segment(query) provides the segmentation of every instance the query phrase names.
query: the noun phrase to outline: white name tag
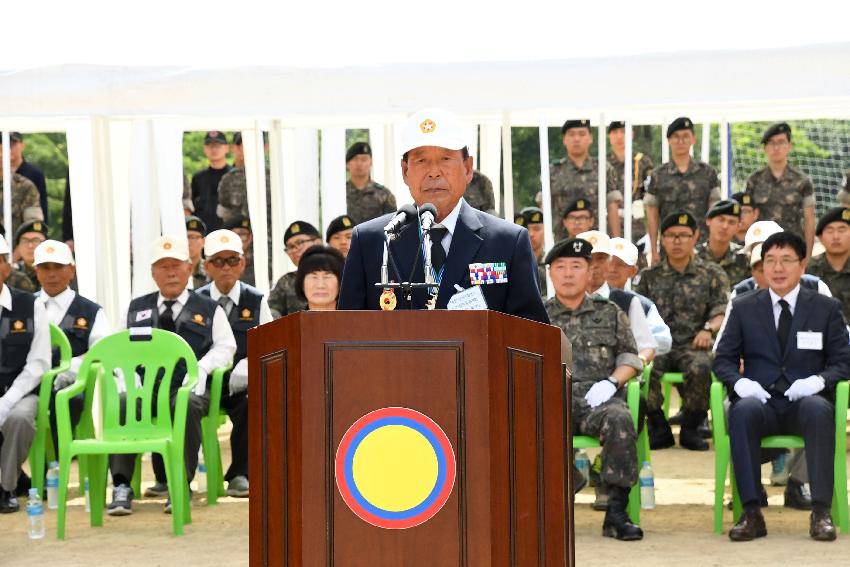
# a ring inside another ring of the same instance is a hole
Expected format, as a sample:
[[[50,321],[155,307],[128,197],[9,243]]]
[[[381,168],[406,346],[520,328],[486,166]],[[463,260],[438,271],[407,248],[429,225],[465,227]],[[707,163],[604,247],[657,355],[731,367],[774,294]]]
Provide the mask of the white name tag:
[[[797,348],[800,350],[823,350],[823,339],[822,332],[801,332],[803,331],[797,333]]]
[[[486,310],[487,306],[481,286],[474,285],[474,286],[454,294],[449,300],[447,306],[447,310]]]
[[[135,321],[138,322],[146,320],[151,318],[152,314],[152,309],[148,309],[137,312],[137,313]]]

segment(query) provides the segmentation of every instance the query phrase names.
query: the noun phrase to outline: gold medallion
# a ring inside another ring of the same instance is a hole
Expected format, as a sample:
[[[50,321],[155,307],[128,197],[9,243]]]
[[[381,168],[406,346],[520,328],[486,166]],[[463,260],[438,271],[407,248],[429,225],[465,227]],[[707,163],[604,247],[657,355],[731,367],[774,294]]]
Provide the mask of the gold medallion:
[[[395,309],[397,305],[397,299],[393,289],[384,289],[380,297],[379,302],[380,308],[385,311],[389,311]]]

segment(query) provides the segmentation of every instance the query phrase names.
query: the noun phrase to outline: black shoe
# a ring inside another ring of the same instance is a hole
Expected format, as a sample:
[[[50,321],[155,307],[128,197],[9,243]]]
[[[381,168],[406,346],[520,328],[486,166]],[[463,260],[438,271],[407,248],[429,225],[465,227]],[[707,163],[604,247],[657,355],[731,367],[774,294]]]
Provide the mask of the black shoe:
[[[760,507],[764,508],[768,507],[768,497],[765,489],[763,485],[760,486],[759,503]],[[731,499],[727,504],[727,510],[733,510],[733,503]]]
[[[832,522],[831,515],[827,512],[818,512],[816,511],[811,514],[810,523],[810,537],[817,541],[834,541],[836,538],[836,530]]]
[[[800,483],[789,477],[784,494],[784,506],[790,508],[801,510],[812,510],[812,503],[811,494],[807,484]]]
[[[14,492],[15,496],[21,497],[28,496],[29,490],[32,486],[31,479],[25,472],[21,471],[16,488]]]
[[[656,410],[647,414],[647,423],[650,447],[653,450],[665,449],[674,446],[675,442],[672,431],[669,424],[663,414],[660,410]]]
[[[697,428],[698,434],[704,439],[712,439],[712,431],[707,418],[704,418],[700,424]]]
[[[608,488],[607,486],[600,482],[595,488],[595,499],[592,505],[592,508],[597,511],[607,511],[609,499]]]
[[[0,489],[0,514],[6,514],[18,512],[20,509],[17,499],[13,493]]]
[[[684,414],[683,410],[680,409],[677,413],[669,418],[668,421],[670,425],[681,425]]]
[[[754,539],[767,536],[767,531],[763,516],[760,510],[755,510],[749,511],[745,510],[742,514],[737,524],[727,533],[731,541],[750,541]]]
[[[586,487],[588,481],[581,472],[574,465],[572,469],[574,494],[576,494]]]
[[[683,423],[681,427],[679,440],[681,447],[691,450],[698,451],[705,451],[709,450],[709,445],[698,432],[698,427],[705,417],[704,414],[693,412],[686,412],[683,419]]]
[[[634,541],[643,539],[643,533],[641,528],[633,523],[626,512],[629,491],[625,488],[613,486],[609,488],[609,495],[608,506],[603,524],[603,529],[602,533],[604,537],[611,537],[623,541]]]

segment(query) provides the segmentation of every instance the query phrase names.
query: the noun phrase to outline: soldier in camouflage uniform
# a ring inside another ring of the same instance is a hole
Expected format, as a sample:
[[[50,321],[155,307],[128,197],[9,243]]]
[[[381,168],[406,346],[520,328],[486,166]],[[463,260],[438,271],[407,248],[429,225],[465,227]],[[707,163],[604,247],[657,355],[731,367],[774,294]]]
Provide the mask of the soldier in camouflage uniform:
[[[737,192],[732,195],[731,199],[738,202],[741,207],[738,229],[732,242],[743,246],[745,241],[745,237],[750,226],[755,222],[759,220],[759,210],[753,199],[751,194],[746,192]]]
[[[589,120],[567,120],[562,127],[563,142],[568,156],[555,161],[550,166],[550,184],[552,211],[552,224],[556,242],[567,237],[567,231],[559,221],[564,215],[568,204],[577,199],[585,199],[595,207],[598,202],[598,161],[589,155],[588,151],[593,139]],[[622,201],[622,193],[608,192],[607,196],[609,224],[616,224],[616,216]],[[607,179],[614,176],[608,165]]]
[[[640,540],[643,532],[632,523],[626,512],[629,490],[637,481],[638,469],[636,447],[637,434],[631,414],[624,398],[624,385],[641,371],[643,366],[637,355],[637,350],[627,317],[615,304],[604,298],[587,296],[586,290],[590,280],[591,244],[586,240],[571,238],[557,243],[546,257],[556,295],[544,304],[552,324],[561,327],[573,347],[573,362],[571,386],[573,433],[598,437],[602,446],[601,463],[601,479],[610,494],[603,527],[603,535],[623,540]]]
[[[488,177],[477,170],[473,170],[472,178],[463,196],[464,200],[472,207],[481,211],[496,215],[495,204],[495,198],[492,183]]]
[[[845,319],[850,323],[850,260],[850,207],[836,207],[824,214],[819,221],[816,227],[816,234],[820,239],[827,251],[821,255],[810,258],[807,265],[806,272],[819,277],[827,284],[834,297],[841,302]]]
[[[706,216],[706,222],[709,232],[708,240],[698,245],[696,251],[696,256],[707,262],[713,262],[725,270],[732,286],[750,277],[751,273],[747,256],[739,253],[743,246],[732,242],[738,226],[741,213],[741,206],[735,200],[724,200],[715,204],[708,212]]]
[[[15,233],[14,242],[16,256],[21,258],[11,266],[31,284],[27,286],[22,279],[15,281],[24,287],[14,286],[23,289],[37,291],[42,289],[37,278],[34,263],[34,254],[36,247],[47,239],[49,228],[42,220],[26,221],[20,225]],[[8,285],[13,286],[13,282]]]
[[[749,176],[746,183],[746,192],[750,193],[759,208],[761,220],[775,220],[784,229],[803,237],[807,245],[807,255],[811,254],[814,242],[815,220],[815,201],[813,184],[805,174],[788,164],[788,155],[792,149],[790,125],[778,122],[767,129],[762,138],[763,149],[768,159],[768,165]]]
[[[293,270],[280,278],[269,295],[268,302],[274,317],[277,318],[306,309],[307,303],[298,297],[295,287],[297,270]],[[313,245],[322,244],[322,240],[319,232],[313,225],[304,221],[295,221],[285,231],[284,240],[287,254],[293,263],[297,267],[304,252]]]
[[[692,121],[684,116],[675,120],[668,126],[667,137],[670,143],[671,160],[655,169],[650,178],[644,198],[644,204],[646,211],[646,222],[654,266],[660,258],[657,243],[659,222],[675,211],[684,210],[696,217],[703,239],[706,232],[703,221],[708,210],[714,203],[720,200],[720,184],[716,171],[706,163],[693,160],[688,153],[695,142]]]
[[[654,168],[654,164],[650,156],[639,152],[633,155],[632,174],[632,241],[637,242],[646,232],[644,217],[643,200],[648,180]],[[625,141],[625,123],[621,121],[614,121],[608,125],[608,136],[612,151],[607,155],[608,166],[606,180],[609,196],[617,196],[620,202],[624,201]],[[612,230],[611,237],[617,237],[623,235],[623,210],[618,208],[619,223],[616,227],[617,231]]]
[[[843,177],[841,181],[838,193],[836,198],[839,205],[846,207],[850,207],[850,170],[848,170]]]
[[[536,207],[526,207],[516,214],[514,220],[515,224],[525,227],[528,231],[533,251],[537,262],[538,274],[538,285],[542,296],[546,297],[548,294],[547,281],[544,261],[544,234],[543,211]]]
[[[346,154],[346,167],[350,174],[350,178],[346,185],[346,194],[347,214],[358,224],[385,214],[396,211],[396,199],[389,189],[371,179],[372,153],[370,145],[364,142],[357,142],[350,147]]]
[[[193,216],[188,216],[185,220],[186,231],[190,256],[190,261],[193,266],[192,277],[193,285],[193,289],[198,289],[204,286],[209,280],[206,274],[203,266],[202,255],[203,248],[207,231],[206,225],[200,218]]]
[[[692,256],[697,239],[697,220],[687,211],[679,211],[665,218],[661,224],[662,243],[666,254],[665,260],[640,272],[634,290],[654,301],[662,317],[669,325],[673,340],[672,352],[656,358],[651,375],[647,414],[651,448],[658,449],[672,446],[674,442],[671,429],[661,409],[663,400],[660,377],[665,372],[683,372],[685,380],[682,388],[683,410],[680,445],[691,450],[708,450],[708,445],[697,430],[707,415],[710,384],[712,338],[721,326],[729,294],[729,276],[717,265]]]
[[[240,217],[231,217],[225,224],[224,228],[232,231],[240,237],[242,244],[243,256],[245,259],[245,268],[239,280],[253,286],[255,281],[253,247],[253,235],[248,217]]]
[[[11,189],[12,201],[12,222],[11,233],[15,234],[19,226],[26,221],[38,220],[43,222],[44,218],[40,203],[38,190],[32,181],[19,174],[15,173],[12,177]],[[3,193],[0,189],[0,211],[3,211]],[[0,184],[3,179],[2,170],[0,170]]]

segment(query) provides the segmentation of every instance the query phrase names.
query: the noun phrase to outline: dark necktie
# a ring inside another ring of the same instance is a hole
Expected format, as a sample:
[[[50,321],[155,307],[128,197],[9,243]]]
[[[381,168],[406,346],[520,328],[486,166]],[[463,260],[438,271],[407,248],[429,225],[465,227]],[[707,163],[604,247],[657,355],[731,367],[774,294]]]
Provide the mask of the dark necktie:
[[[223,295],[219,298],[218,302],[225,312],[226,315],[229,316],[233,306],[233,302],[229,296]]]
[[[781,312],[779,318],[777,332],[782,353],[784,354],[786,350],[789,337],[792,319],[792,316],[788,302],[781,298],[778,302],[781,308]]]
[[[445,262],[446,258],[446,253],[444,248],[442,245],[442,240],[448,232],[448,229],[444,226],[440,224],[435,224],[430,228],[431,248],[431,260],[432,266],[435,272],[439,273]]]
[[[159,328],[166,331],[175,332],[176,330],[172,309],[176,301],[171,300],[163,302],[165,309],[159,317]]]

